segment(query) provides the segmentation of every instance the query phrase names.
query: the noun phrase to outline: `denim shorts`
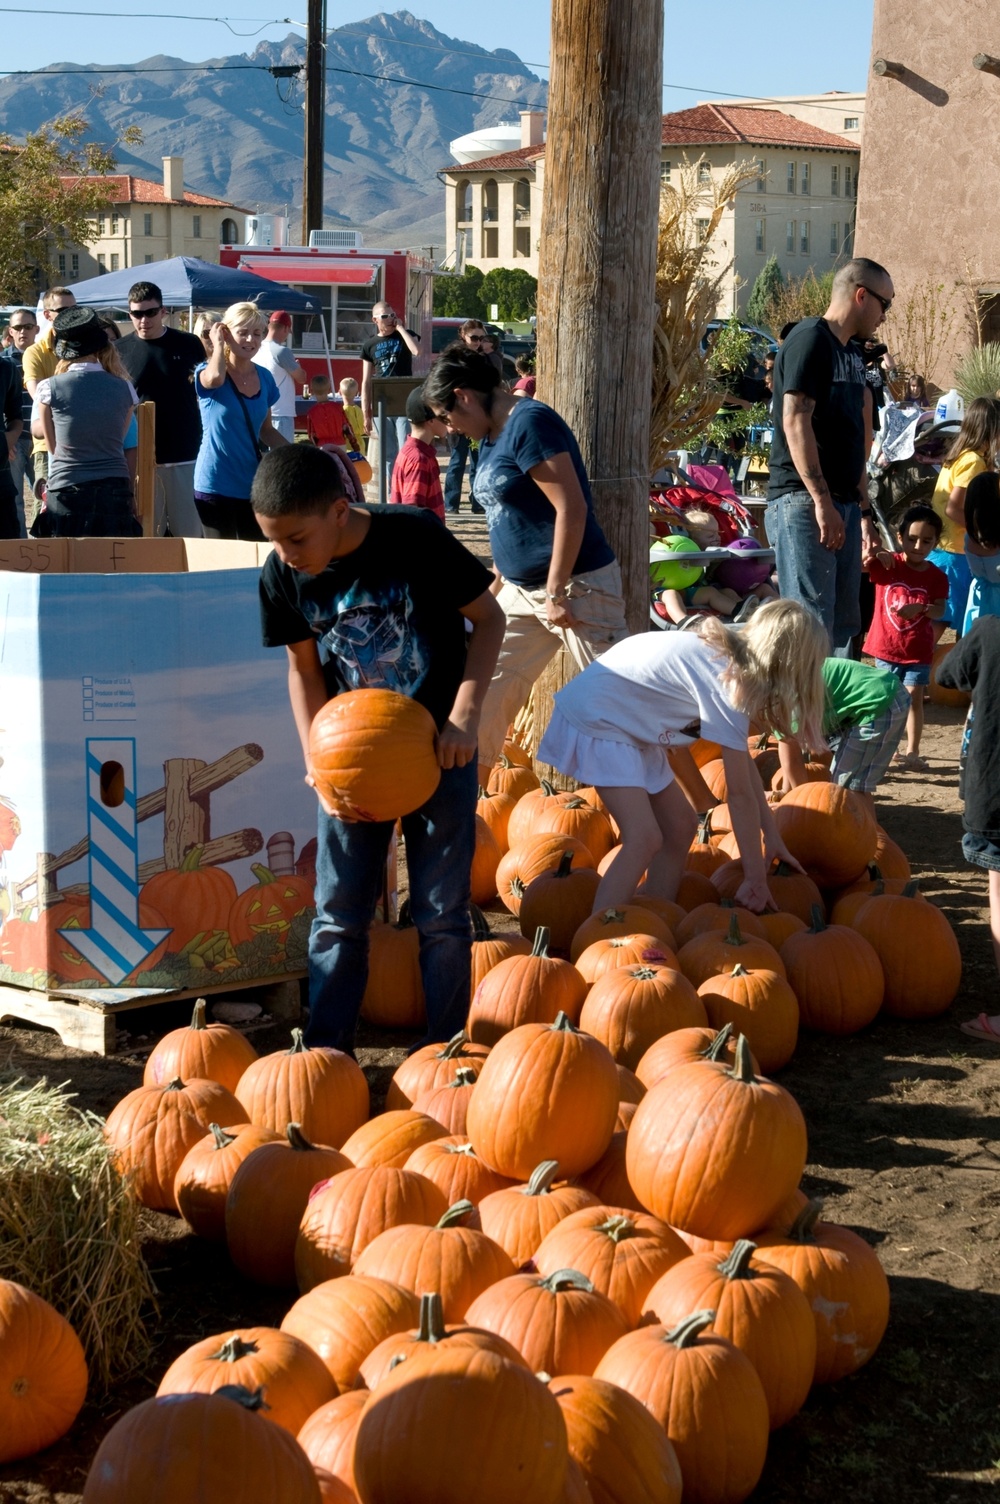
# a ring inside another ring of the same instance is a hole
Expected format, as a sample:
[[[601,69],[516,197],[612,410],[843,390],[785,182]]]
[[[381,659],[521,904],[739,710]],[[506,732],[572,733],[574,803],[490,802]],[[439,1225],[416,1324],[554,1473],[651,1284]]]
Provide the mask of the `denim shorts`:
[[[920,686],[930,684],[931,664],[895,663],[876,658],[875,663],[877,668],[890,672],[905,686]]]
[[[1000,844],[983,835],[971,832],[965,832],[962,839],[963,857],[971,864],[992,871],[1000,872]]]

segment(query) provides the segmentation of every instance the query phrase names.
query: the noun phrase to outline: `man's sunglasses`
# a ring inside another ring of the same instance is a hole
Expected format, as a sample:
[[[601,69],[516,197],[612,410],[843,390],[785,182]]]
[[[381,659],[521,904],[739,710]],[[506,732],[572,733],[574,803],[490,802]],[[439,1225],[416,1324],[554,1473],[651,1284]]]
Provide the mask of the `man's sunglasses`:
[[[37,328],[37,324],[33,323],[25,323],[27,324],[16,325],[10,324],[8,327],[10,332],[18,332],[29,331]]]
[[[137,309],[129,309],[129,316],[134,319],[151,318],[162,311],[163,305],[157,305],[152,307]]]
[[[892,299],[887,299],[870,288],[863,284],[860,284],[863,290],[878,301],[882,308],[883,314],[888,314],[892,306]]]

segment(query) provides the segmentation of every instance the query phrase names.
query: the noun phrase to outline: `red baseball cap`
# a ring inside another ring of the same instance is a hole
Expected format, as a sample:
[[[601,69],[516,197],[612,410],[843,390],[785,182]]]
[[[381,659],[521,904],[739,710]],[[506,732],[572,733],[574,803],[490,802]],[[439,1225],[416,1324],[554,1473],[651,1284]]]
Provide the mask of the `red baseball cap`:
[[[279,310],[270,314],[269,319],[269,324],[279,324],[291,327],[292,323],[292,317],[285,311]]]

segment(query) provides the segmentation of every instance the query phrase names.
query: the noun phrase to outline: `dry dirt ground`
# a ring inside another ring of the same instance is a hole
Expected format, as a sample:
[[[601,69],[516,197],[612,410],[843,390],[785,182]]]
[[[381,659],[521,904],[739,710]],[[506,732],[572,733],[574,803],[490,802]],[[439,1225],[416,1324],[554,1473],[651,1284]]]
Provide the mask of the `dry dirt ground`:
[[[930,775],[891,775],[881,797],[883,824],[909,855],[925,892],[946,910],[959,935],[966,970],[961,992],[947,1016],[915,1026],[887,1020],[844,1042],[806,1034],[781,1080],[799,1099],[810,1130],[810,1155],[805,1188],[826,1200],[827,1217],[853,1227],[877,1247],[892,1282],[892,1315],[886,1339],[870,1365],[854,1378],[813,1392],[798,1418],[772,1438],[767,1468],[754,1499],[791,1504],[830,1504],[843,1497],[867,1504],[893,1497],[908,1504],[964,1504],[1000,1481],[1000,1262],[994,1242],[1000,1230],[1000,1050],[970,1040],[957,1029],[958,1020],[996,1006],[998,986],[988,936],[984,875],[962,864],[955,768],[961,714],[930,707],[924,749],[933,766]],[[0,1468],[0,1500],[40,1504],[76,1504],[98,1442],[121,1410],[151,1395],[167,1365],[193,1340],[240,1325],[278,1324],[293,1296],[260,1291],[234,1274],[223,1252],[200,1243],[175,1219],[149,1215],[145,1249],[161,1295],[152,1357],[133,1379],[87,1405],[68,1437],[38,1457]],[[182,1020],[189,1005],[164,1006],[128,1018],[134,1032],[126,1053],[104,1060],[65,1048],[52,1033],[0,1027],[0,1071],[69,1082],[81,1105],[103,1114],[140,1081],[145,1056],[157,1036]],[[369,1034],[360,1053],[377,1103],[410,1038]],[[261,1053],[288,1044],[286,1026],[256,1031],[252,1040]],[[461,514],[454,531],[483,553],[481,519]]]

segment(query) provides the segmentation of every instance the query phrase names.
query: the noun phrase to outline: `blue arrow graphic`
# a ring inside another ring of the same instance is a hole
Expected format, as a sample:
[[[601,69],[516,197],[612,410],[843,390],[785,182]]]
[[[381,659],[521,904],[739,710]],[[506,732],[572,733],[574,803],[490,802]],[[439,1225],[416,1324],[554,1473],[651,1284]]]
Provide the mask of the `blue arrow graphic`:
[[[135,739],[88,739],[86,743],[87,796],[91,916],[89,929],[61,929],[58,934],[72,944],[113,986],[122,982],[172,931],[168,930],[144,930],[139,927],[138,908],[139,891],[135,777]],[[124,798],[120,804],[110,805],[102,798],[101,769],[107,763],[119,763],[124,773]]]

